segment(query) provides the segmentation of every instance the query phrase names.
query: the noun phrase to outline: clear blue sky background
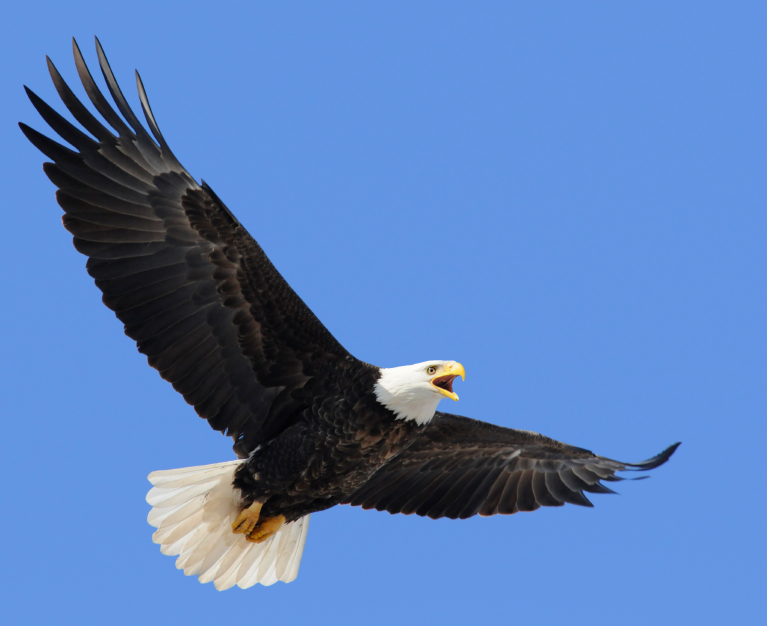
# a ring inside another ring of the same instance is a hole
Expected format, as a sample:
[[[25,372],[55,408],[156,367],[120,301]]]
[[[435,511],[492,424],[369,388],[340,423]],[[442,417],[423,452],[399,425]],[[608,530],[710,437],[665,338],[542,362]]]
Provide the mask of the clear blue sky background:
[[[760,624],[767,623],[764,473],[766,398],[767,2],[198,2],[26,2],[6,3],[0,28],[2,183],[2,384],[0,604],[3,623],[224,624],[470,624]],[[469,376],[457,389],[462,401],[441,408],[508,426],[534,430],[620,460],[641,461],[679,439],[684,442],[675,457],[645,482],[619,484],[620,496],[594,496],[594,510],[570,506],[507,517],[436,521],[340,507],[314,516],[299,577],[293,584],[221,592],[182,575],[151,541],[145,496],[149,471],[230,460],[230,441],[211,431],[139,355],[96,290],[64,229],[38,153],[15,127],[18,120],[46,128],[21,91],[24,82],[61,110],[43,60],[48,53],[70,84],[77,84],[69,38],[76,35],[94,71],[93,35],[98,33],[127,95],[137,105],[132,71],[139,67],[164,134],[193,176],[205,178],[251,231],[298,293],[353,355],[384,367],[440,358],[464,362]]]

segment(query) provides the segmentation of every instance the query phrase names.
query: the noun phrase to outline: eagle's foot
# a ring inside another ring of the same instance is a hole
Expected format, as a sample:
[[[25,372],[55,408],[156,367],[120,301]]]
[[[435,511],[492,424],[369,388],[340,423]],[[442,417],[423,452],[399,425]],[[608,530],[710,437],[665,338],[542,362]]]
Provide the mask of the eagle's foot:
[[[264,518],[260,524],[248,534],[246,534],[246,540],[255,543],[262,543],[274,535],[281,527],[285,522],[285,515],[278,515],[270,518]]]
[[[236,534],[244,534],[247,536],[251,533],[258,523],[260,515],[260,511],[262,507],[263,503],[256,501],[241,512],[232,524],[232,532]]]

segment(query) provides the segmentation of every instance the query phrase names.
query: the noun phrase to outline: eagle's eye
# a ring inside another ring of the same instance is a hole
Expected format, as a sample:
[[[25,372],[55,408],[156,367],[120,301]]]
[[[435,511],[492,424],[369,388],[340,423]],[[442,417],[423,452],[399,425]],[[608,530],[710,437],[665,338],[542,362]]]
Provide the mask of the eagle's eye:
[[[436,373],[437,369],[435,366],[428,366],[426,370],[429,375],[432,375]]]

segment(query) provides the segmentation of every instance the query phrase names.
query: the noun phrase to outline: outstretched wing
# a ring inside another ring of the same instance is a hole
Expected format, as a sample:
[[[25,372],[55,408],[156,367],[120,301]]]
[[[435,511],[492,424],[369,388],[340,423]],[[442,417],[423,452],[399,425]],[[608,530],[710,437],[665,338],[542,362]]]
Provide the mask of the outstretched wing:
[[[415,443],[378,471],[344,503],[395,513],[416,514],[433,518],[468,518],[478,513],[485,516],[535,510],[541,506],[561,506],[567,502],[584,506],[593,506],[583,493],[615,493],[600,482],[624,480],[615,473],[625,470],[650,470],[666,462],[680,444],[676,443],[649,460],[636,464],[618,462],[531,432],[510,429],[463,417],[438,412]]]
[[[79,101],[48,58],[49,73],[65,106],[92,137],[71,124],[27,88],[27,93],[38,112],[56,133],[77,150],[72,150],[20,123],[27,138],[54,162],[44,164],[45,173],[59,189],[55,196],[65,212],[63,224],[73,235],[76,249],[89,257],[86,268],[103,293],[103,302],[115,313],[148,361],[215,429],[234,438],[237,455],[246,456],[257,444],[280,433],[302,406],[301,395],[322,387],[330,372],[356,361],[333,337],[283,279],[257,243],[207,185],[197,183],[172,154],[154,119],[140,77],[136,75],[141,104],[154,140],[135,116],[116,82],[98,40],[96,44],[101,70],[121,116],[113,109],[95,83],[74,40],[73,49],[78,73],[89,99],[114,131],[106,127]]]

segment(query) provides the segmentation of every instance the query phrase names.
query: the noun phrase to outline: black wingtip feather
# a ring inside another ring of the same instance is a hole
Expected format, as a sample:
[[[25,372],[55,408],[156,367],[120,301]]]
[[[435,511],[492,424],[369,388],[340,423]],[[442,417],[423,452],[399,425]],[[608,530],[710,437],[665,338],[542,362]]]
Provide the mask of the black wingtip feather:
[[[61,75],[50,58],[46,57],[49,73],[60,98],[70,112],[80,124],[94,136],[103,142],[112,143],[115,139],[114,135],[93,116],[85,107],[75,95]]]
[[[657,455],[640,463],[632,464],[626,464],[629,469],[636,471],[646,471],[654,469],[662,465],[667,462],[681,444],[681,442],[676,442]]]
[[[77,159],[81,156],[76,152],[58,143],[23,123],[19,123],[20,128],[30,142],[48,157],[54,161],[69,159]]]
[[[597,482],[584,488],[584,491],[591,493],[597,493],[619,495],[615,491],[607,487],[600,482]]]
[[[181,170],[184,169],[170,148],[161,131],[152,111],[144,85],[138,70],[135,70],[137,88],[141,106],[146,120],[152,133],[160,145],[162,153],[164,158],[169,161],[177,168]]]
[[[140,100],[145,117],[150,129],[161,146],[164,150],[167,149],[167,143],[164,138],[155,119],[148,100],[147,94],[138,70],[135,71],[136,82]]]
[[[96,45],[97,55],[101,71],[113,99],[119,110],[137,135],[143,135],[152,142],[153,141],[140,122],[134,113],[121,90],[98,38],[99,37],[95,37]]]
[[[45,122],[62,138],[70,144],[81,150],[96,150],[98,147],[98,143],[78,129],[59,114],[28,87],[24,86],[27,95],[33,105]]]

